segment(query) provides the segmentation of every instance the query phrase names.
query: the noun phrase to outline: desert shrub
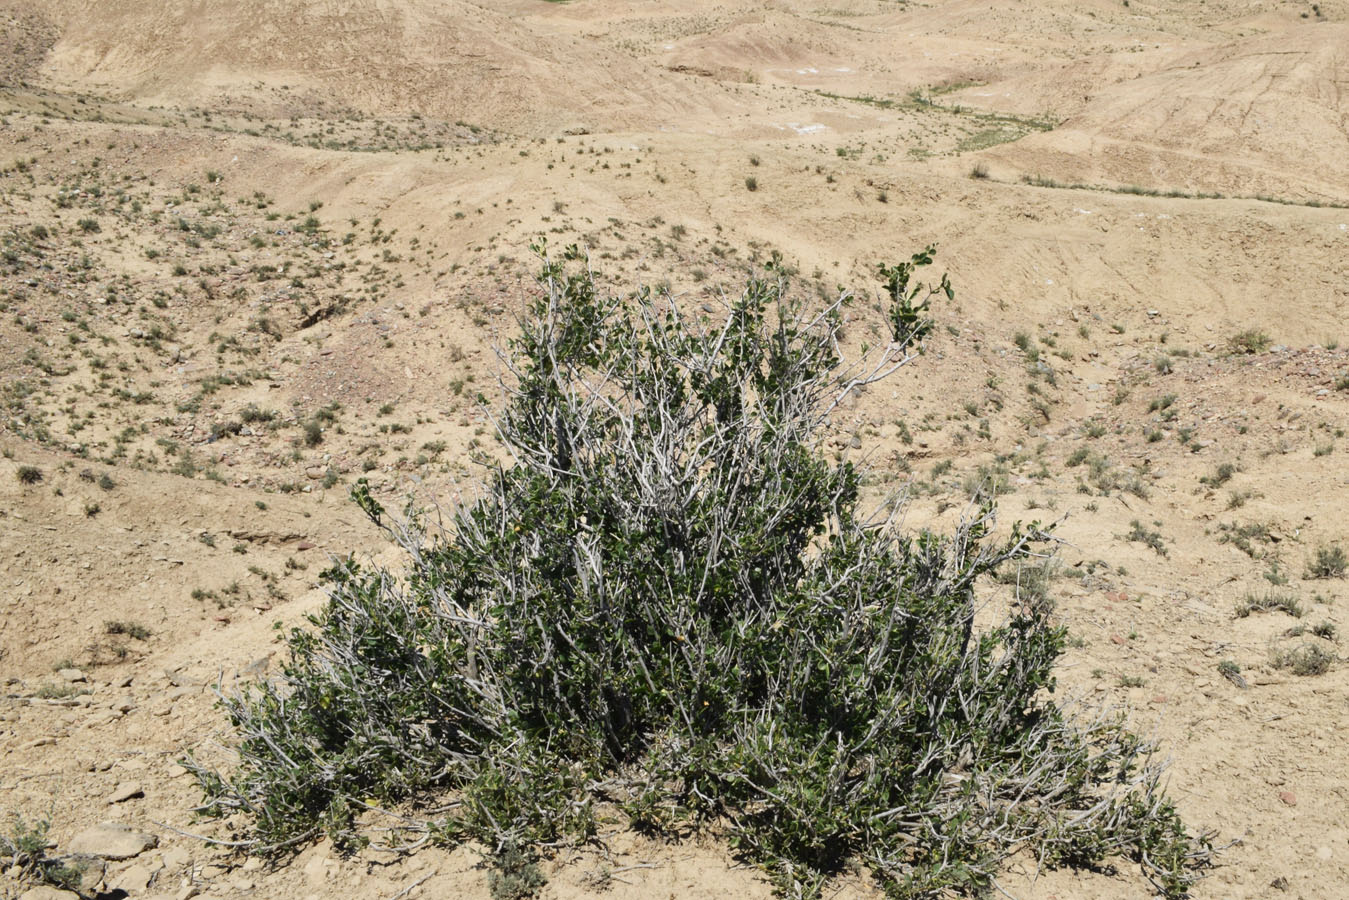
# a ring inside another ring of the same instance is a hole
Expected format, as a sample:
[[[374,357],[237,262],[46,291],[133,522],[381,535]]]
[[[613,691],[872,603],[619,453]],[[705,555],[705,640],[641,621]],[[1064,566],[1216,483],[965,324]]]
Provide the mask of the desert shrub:
[[[1270,592],[1263,595],[1248,592],[1237,604],[1235,608],[1235,615],[1239,618],[1245,618],[1256,612],[1282,611],[1296,618],[1300,618],[1305,614],[1305,610],[1296,595],[1290,593]]]
[[[51,823],[49,816],[30,821],[18,813],[12,813],[6,829],[0,831],[0,861],[9,876],[20,882],[52,885],[62,888],[74,888],[80,886],[81,872],[61,858],[48,853],[55,845],[48,839]]]
[[[23,484],[28,485],[40,483],[43,479],[43,474],[40,468],[30,465],[21,465],[16,470],[16,480]]]
[[[1230,337],[1228,343],[1230,352],[1234,354],[1255,354],[1262,353],[1272,345],[1272,339],[1265,333],[1257,329],[1247,329]]]
[[[1349,555],[1340,547],[1332,545],[1328,545],[1318,548],[1313,557],[1309,561],[1307,571],[1307,578],[1324,578],[1343,577],[1349,567]]]
[[[1312,676],[1325,674],[1336,660],[1336,654],[1317,644],[1305,643],[1294,648],[1275,651],[1272,655],[1272,663],[1275,668],[1288,670],[1299,676]]]
[[[1044,535],[1034,524],[994,539],[989,503],[950,535],[900,533],[894,503],[869,516],[859,510],[859,472],[824,456],[823,424],[848,393],[911,362],[929,328],[927,301],[951,288],[911,282],[933,251],[883,269],[892,341],[854,364],[841,360],[837,343],[849,294],[816,312],[792,298],[779,269],[752,280],[718,323],[685,316],[668,295],[604,296],[590,274],[544,256],[541,288],[506,351],[499,433],[510,464],[492,469],[476,499],[432,517],[412,507],[395,518],[359,482],[352,497],[408,551],[408,567],[397,574],[347,558],[325,572],[328,604],[291,635],[282,675],[222,700],[240,736],[237,768],[225,774],[190,760],[206,792],[200,812],[250,822],[254,850],[278,849],[326,832],[342,847],[371,841],[373,818],[449,840],[474,838],[504,852],[595,838],[600,820],[622,814],[633,827],[669,834],[714,824],[788,896],[817,896],[825,877],[858,860],[897,898],[986,891],[1005,856],[1027,847],[1049,866],[1130,856],[1168,896],[1182,896],[1212,853],[1208,835],[1190,835],[1162,791],[1150,746],[1112,715],[1074,715],[1052,700],[1052,668],[1066,641],[1044,591],[1014,594],[1002,619],[976,625],[977,584],[1006,565],[1027,564]],[[416,807],[438,807],[434,820],[413,826]]]

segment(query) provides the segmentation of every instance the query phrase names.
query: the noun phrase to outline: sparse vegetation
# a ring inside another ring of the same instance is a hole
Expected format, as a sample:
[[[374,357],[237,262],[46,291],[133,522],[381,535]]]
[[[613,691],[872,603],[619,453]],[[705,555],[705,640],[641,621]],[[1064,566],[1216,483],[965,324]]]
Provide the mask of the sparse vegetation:
[[[1256,612],[1282,611],[1296,618],[1301,618],[1305,612],[1304,608],[1296,596],[1290,593],[1274,592],[1269,592],[1262,595],[1248,592],[1237,604],[1235,613],[1238,618],[1244,618]]]
[[[1265,352],[1272,345],[1272,339],[1265,333],[1256,329],[1249,329],[1238,333],[1229,338],[1228,344],[1230,352],[1237,354],[1256,354]]]
[[[1318,548],[1307,564],[1307,578],[1337,578],[1344,577],[1349,566],[1349,557],[1341,546],[1327,545]]]
[[[105,633],[112,635],[124,635],[137,640],[146,640],[153,634],[147,626],[136,622],[117,620],[110,620],[105,623]]]
[[[1147,529],[1137,518],[1131,522],[1131,530],[1125,537],[1126,541],[1142,543],[1154,550],[1159,555],[1164,557],[1169,555],[1160,531]]]
[[[17,882],[52,886],[64,889],[72,889],[80,886],[81,872],[62,858],[48,855],[55,845],[49,838],[51,823],[50,817],[41,817],[30,822],[17,811],[10,815],[8,828],[0,833],[0,860],[9,876]]]
[[[1325,674],[1337,658],[1335,654],[1318,643],[1305,643],[1293,648],[1273,651],[1271,663],[1275,668],[1289,670],[1295,675],[1304,677]]]

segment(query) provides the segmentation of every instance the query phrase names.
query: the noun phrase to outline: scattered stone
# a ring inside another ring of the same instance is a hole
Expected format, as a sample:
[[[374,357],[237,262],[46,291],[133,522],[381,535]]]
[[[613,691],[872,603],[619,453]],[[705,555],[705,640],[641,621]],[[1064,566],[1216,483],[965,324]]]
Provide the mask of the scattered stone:
[[[1325,861],[1330,861],[1333,856],[1333,850],[1328,846],[1321,846],[1316,851],[1316,856],[1318,860]]]
[[[79,833],[69,844],[70,852],[102,857],[108,859],[130,859],[156,846],[158,842],[157,836],[138,831],[122,823],[106,822]]]
[[[1297,799],[1295,793],[1288,791],[1280,791],[1279,796],[1280,800],[1286,805],[1292,807],[1297,805]]]
[[[57,671],[57,676],[70,683],[82,683],[87,681],[86,675],[79,668],[64,668]]]
[[[133,798],[144,797],[144,792],[140,784],[135,782],[125,782],[118,785],[107,801],[110,804],[120,803]]]

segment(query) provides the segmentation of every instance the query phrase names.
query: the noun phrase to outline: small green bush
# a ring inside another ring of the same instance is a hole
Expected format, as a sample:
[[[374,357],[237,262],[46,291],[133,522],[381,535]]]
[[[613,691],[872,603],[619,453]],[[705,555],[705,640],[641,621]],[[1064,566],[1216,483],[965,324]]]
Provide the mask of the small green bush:
[[[75,889],[80,885],[81,872],[60,858],[47,855],[54,845],[48,838],[51,825],[50,818],[44,817],[30,823],[20,813],[12,813],[8,830],[0,832],[0,865],[20,882],[52,885],[61,888]]]
[[[43,473],[40,468],[30,465],[21,465],[16,471],[16,478],[21,484],[30,485],[40,483],[43,479]]]
[[[1307,572],[1308,578],[1332,578],[1343,577],[1349,567],[1349,557],[1342,547],[1330,545],[1318,548],[1315,554],[1309,562]]]
[[[1294,595],[1289,593],[1270,592],[1263,595],[1248,593],[1238,603],[1235,610],[1235,615],[1239,618],[1246,618],[1254,612],[1282,611],[1296,618],[1300,618],[1305,614],[1305,610],[1298,598]]]
[[[1229,350],[1234,354],[1255,354],[1262,353],[1272,345],[1272,340],[1265,332],[1255,329],[1247,329],[1229,338]]]
[[[323,573],[331,599],[307,629],[294,629],[281,676],[223,700],[240,737],[237,769],[224,774],[189,760],[206,791],[201,812],[250,822],[254,851],[266,852],[325,833],[346,848],[371,840],[360,820],[375,803],[442,807],[427,828],[444,841],[474,838],[500,850],[594,840],[601,821],[622,815],[632,827],[667,834],[714,824],[787,895],[817,897],[825,878],[861,860],[895,899],[986,892],[1006,856],[1026,849],[1048,865],[1084,865],[1125,854],[1169,897],[1183,896],[1213,852],[1208,835],[1189,833],[1162,792],[1152,748],[1111,715],[1074,718],[1052,700],[1054,664],[1066,642],[1046,592],[1015,592],[1002,622],[975,625],[980,579],[1031,559],[1044,534],[1034,525],[993,540],[989,503],[950,536],[899,533],[895,507],[874,518],[859,511],[860,475],[850,462],[829,463],[819,433],[844,396],[911,361],[931,326],[926,301],[951,289],[912,283],[915,272],[932,261],[931,248],[881,272],[889,298],[890,343],[858,363],[844,363],[837,350],[847,293],[821,311],[795,301],[780,270],[752,280],[722,321],[704,327],[666,295],[604,296],[590,272],[544,257],[541,286],[506,353],[509,404],[496,420],[511,465],[492,470],[477,499],[451,512],[446,526],[414,508],[395,520],[359,482],[353,499],[408,550],[408,569],[396,575],[347,557]],[[492,883],[494,893],[536,889],[526,861]]]
[[[112,635],[124,635],[139,640],[146,640],[151,636],[152,632],[147,626],[134,622],[109,620],[105,624],[105,633]]]
[[[1286,669],[1299,676],[1312,676],[1324,674],[1337,659],[1334,653],[1315,643],[1305,643],[1294,648],[1276,651],[1273,655],[1272,664],[1279,669]]]

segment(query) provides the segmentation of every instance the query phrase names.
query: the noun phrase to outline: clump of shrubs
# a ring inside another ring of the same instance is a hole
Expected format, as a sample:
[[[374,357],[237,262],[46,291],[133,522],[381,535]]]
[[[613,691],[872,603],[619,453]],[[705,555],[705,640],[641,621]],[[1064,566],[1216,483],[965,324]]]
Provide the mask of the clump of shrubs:
[[[666,834],[714,824],[788,896],[817,896],[828,877],[859,861],[898,899],[986,892],[1006,856],[1026,848],[1047,865],[1084,865],[1129,856],[1168,897],[1182,897],[1212,855],[1209,835],[1190,833],[1163,792],[1152,748],[1112,715],[1074,716],[1054,701],[1052,668],[1066,641],[1044,592],[1014,593],[1000,621],[976,623],[977,584],[1032,558],[1045,534],[1034,524],[994,539],[989,504],[950,535],[900,532],[893,504],[874,516],[859,509],[859,471],[824,455],[823,426],[844,396],[912,361],[931,326],[926,302],[951,287],[914,283],[915,272],[932,261],[931,248],[881,272],[889,302],[890,343],[855,364],[841,360],[838,340],[850,294],[817,311],[795,300],[778,268],[751,280],[721,321],[703,325],[666,295],[606,296],[588,270],[544,256],[540,290],[506,352],[505,407],[497,421],[510,464],[491,469],[477,499],[447,512],[445,524],[413,508],[394,518],[360,482],[353,499],[408,550],[408,567],[397,574],[347,558],[323,573],[330,599],[309,628],[293,630],[282,675],[223,701],[239,735],[237,768],[225,773],[191,761],[206,792],[200,811],[224,817],[245,813],[256,852],[292,846],[324,832],[345,848],[370,842],[391,821],[382,811],[400,803],[399,822],[445,841],[476,839],[496,850],[502,873],[521,872],[519,853],[596,838],[601,821],[620,815],[633,827]],[[538,888],[534,875],[498,880],[500,891]],[[414,808],[438,810],[414,827]]]

